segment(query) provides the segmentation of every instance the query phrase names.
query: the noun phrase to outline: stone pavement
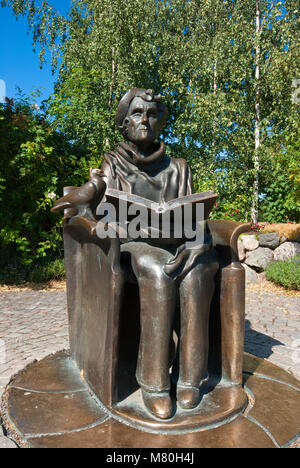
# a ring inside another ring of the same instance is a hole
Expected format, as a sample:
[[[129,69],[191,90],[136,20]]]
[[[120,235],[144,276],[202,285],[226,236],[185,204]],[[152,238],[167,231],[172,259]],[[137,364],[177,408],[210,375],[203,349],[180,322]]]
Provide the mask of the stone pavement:
[[[35,291],[28,290],[19,292],[11,291],[0,293],[0,344],[2,351],[0,354],[0,394],[12,376],[34,360],[39,360],[59,350],[68,348],[68,328],[66,308],[66,295],[64,291]]]
[[[300,381],[300,296],[294,296],[278,295],[271,292],[263,291],[247,291],[246,308],[246,322],[245,345],[245,351],[267,360],[291,373]]]
[[[34,360],[39,360],[59,350],[68,348],[68,329],[66,307],[66,293],[62,290],[37,291],[25,290],[23,291],[6,291],[0,293],[0,397],[11,376],[18,372]],[[247,294],[245,351],[264,358],[288,371],[300,380],[300,297],[284,295],[262,290],[257,291],[249,290]],[[0,448],[10,442],[3,438],[0,428]]]

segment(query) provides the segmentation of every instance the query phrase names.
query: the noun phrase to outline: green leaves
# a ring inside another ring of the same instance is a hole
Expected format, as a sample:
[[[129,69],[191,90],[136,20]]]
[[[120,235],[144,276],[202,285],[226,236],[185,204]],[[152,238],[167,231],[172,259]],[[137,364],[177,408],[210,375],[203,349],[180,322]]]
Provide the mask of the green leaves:
[[[234,219],[249,219],[253,198],[259,196],[260,219],[282,215],[281,210],[286,210],[290,219],[299,220],[299,160],[296,151],[297,122],[299,109],[291,100],[293,78],[300,76],[297,42],[298,3],[294,0],[274,1],[261,0],[260,30],[255,29],[256,7],[254,0],[207,0],[173,1],[137,0],[73,0],[68,16],[64,18],[53,9],[50,2],[2,1],[2,6],[10,6],[16,15],[26,16],[33,34],[33,42],[40,47],[42,63],[46,52],[50,51],[54,68],[59,63],[59,77],[46,107],[51,122],[52,134],[28,127],[28,135],[10,162],[17,167],[24,182],[35,174],[44,174],[46,162],[58,155],[69,154],[54,171],[59,182],[46,185],[43,193],[56,192],[63,179],[70,178],[69,185],[79,185],[85,181],[89,165],[100,166],[105,152],[113,147],[120,137],[115,128],[114,115],[120,97],[131,87],[153,88],[162,93],[170,112],[168,124],[162,136],[167,144],[170,156],[185,158],[193,168],[196,190],[211,188],[219,193],[219,206],[213,215],[221,217],[234,215]],[[80,154],[73,155],[69,141],[75,142],[80,148]],[[255,149],[255,122],[259,131],[259,150]],[[65,135],[67,141],[53,144],[59,134]],[[258,175],[259,179],[258,195],[252,188]],[[9,124],[17,131],[21,123],[13,120]],[[258,98],[260,106],[259,118],[255,106]],[[284,186],[279,184],[281,172],[284,178]],[[259,80],[254,74],[259,66]]]
[[[61,253],[63,249],[61,235],[61,220],[50,213],[50,209],[53,204],[53,198],[57,198],[62,195],[63,186],[68,185],[79,184],[88,177],[89,162],[79,148],[71,144],[60,134],[54,131],[44,115],[36,111],[30,99],[24,98],[15,101],[11,100],[4,105],[0,105],[0,197],[1,201],[0,222],[1,229],[0,236],[0,265],[10,260],[13,254],[24,264],[28,265],[40,257],[44,257],[49,250],[53,253]]]

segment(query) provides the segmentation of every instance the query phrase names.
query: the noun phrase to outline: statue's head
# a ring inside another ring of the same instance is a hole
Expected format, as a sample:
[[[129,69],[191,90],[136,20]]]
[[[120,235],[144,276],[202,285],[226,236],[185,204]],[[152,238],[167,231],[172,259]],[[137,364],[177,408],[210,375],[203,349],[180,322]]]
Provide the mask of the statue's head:
[[[148,145],[154,142],[160,134],[166,122],[167,116],[167,110],[160,95],[156,96],[153,90],[149,90],[138,88],[134,88],[127,92],[120,102],[116,114],[116,123],[119,130],[126,139],[138,145]]]

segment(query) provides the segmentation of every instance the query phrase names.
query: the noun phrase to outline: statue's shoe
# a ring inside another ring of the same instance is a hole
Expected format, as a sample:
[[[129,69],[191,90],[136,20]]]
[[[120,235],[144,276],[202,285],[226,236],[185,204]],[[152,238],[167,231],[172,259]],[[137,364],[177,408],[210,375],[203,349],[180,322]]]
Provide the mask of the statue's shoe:
[[[195,387],[185,386],[178,386],[177,389],[177,399],[178,403],[182,409],[193,409],[197,407],[200,401],[200,392],[199,388]]]
[[[142,389],[142,394],[144,403],[147,409],[155,416],[160,419],[167,419],[171,418],[173,412],[172,401],[169,392],[160,392],[156,393],[145,391],[147,390]]]

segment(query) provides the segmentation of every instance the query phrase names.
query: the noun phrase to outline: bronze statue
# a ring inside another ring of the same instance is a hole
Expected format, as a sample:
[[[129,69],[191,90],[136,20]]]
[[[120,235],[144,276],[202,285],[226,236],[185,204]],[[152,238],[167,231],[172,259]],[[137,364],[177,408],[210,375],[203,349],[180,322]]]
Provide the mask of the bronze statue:
[[[170,345],[172,338],[174,315],[178,298],[180,302],[180,320],[181,330],[179,348],[179,376],[177,384],[177,401],[182,409],[193,409],[199,405],[201,384],[207,375],[209,344],[209,322],[211,303],[215,287],[215,275],[219,268],[214,252],[210,230],[206,224],[204,242],[196,248],[187,248],[184,241],[178,246],[146,240],[130,240],[120,244],[120,261],[133,271],[139,287],[140,301],[140,322],[141,330],[136,374],[136,378],[141,388],[144,403],[151,414],[160,419],[170,419],[173,413],[173,407],[170,391],[171,387],[169,370],[172,363],[172,353]],[[81,188],[72,191],[56,202],[53,211],[66,210],[73,210],[68,218],[79,216],[97,220],[95,210],[108,189],[115,189],[140,196],[159,203],[192,194],[192,173],[185,160],[169,158],[165,153],[164,143],[157,140],[166,122],[167,112],[160,96],[156,96],[152,90],[133,88],[120,101],[116,116],[116,124],[126,141],[119,143],[116,149],[105,155],[105,162],[100,170],[92,170],[90,182]]]

